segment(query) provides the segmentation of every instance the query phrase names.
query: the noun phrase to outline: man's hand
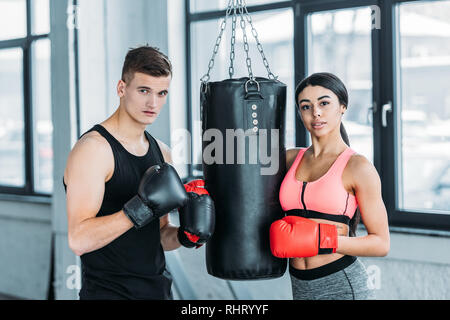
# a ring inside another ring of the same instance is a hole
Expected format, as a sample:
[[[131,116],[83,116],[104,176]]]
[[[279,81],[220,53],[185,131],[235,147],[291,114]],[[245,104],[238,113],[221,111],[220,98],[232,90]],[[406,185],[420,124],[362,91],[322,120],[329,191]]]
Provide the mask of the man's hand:
[[[128,218],[131,220],[136,228],[141,228],[154,219],[159,218],[176,208],[183,206],[189,199],[181,181],[176,171],[171,165],[165,163],[163,164],[150,167],[144,174],[139,185],[138,194],[126,203],[123,209]]]

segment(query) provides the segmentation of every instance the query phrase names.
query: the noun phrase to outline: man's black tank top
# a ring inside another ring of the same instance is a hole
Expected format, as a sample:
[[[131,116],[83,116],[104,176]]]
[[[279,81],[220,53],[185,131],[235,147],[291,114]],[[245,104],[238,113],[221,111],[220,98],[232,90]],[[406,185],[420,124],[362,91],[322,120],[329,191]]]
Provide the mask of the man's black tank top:
[[[166,268],[164,252],[160,240],[160,228],[159,219],[156,219],[140,229],[132,228],[105,246],[97,250],[84,254],[80,257],[82,264],[82,287],[79,294],[81,299],[172,299],[171,287],[172,279]],[[143,156],[136,156],[128,152],[119,141],[114,138],[103,126],[97,124],[93,128],[86,132],[97,131],[107,140],[111,147],[114,157],[114,172],[110,180],[105,183],[105,189],[103,201],[97,216],[105,216],[121,211],[125,203],[137,194],[139,183],[144,172],[151,166],[164,163],[164,159],[156,140],[145,130],[145,134],[149,144],[148,152]]]

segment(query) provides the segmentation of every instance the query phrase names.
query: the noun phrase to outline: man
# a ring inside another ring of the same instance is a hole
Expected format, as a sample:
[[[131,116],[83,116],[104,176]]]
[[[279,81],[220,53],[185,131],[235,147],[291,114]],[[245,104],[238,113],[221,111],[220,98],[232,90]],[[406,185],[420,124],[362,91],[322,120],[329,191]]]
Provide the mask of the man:
[[[149,134],[145,129],[156,120],[167,98],[172,74],[171,64],[167,57],[156,48],[145,46],[128,51],[124,62],[121,79],[117,85],[117,93],[120,98],[120,105],[110,117],[84,134],[75,145],[68,158],[64,178],[67,195],[68,235],[69,246],[75,254],[82,258],[82,286],[79,299],[171,299],[171,278],[165,267],[164,250],[174,250],[182,244],[187,247],[197,246],[207,241],[214,226],[214,208],[208,195],[197,184],[184,186],[171,165],[172,161],[169,147]],[[180,228],[170,224],[167,213],[176,208],[180,208]]]

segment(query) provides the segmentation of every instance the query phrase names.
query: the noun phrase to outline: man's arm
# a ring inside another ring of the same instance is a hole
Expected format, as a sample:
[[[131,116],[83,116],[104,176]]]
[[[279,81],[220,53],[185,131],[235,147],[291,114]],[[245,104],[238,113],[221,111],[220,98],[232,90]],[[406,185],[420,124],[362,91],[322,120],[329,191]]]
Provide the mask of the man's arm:
[[[68,241],[71,249],[76,255],[80,256],[103,247],[133,227],[132,223],[121,210],[111,215],[100,217],[95,217],[100,209],[104,194],[104,185],[107,177],[114,165],[112,151],[102,138],[87,134],[79,140],[69,155],[65,172],[64,179],[67,186]]]
[[[167,214],[160,218],[160,231],[161,243],[164,251],[169,251],[174,250],[180,247],[181,245],[178,239],[177,235],[179,227],[176,226],[170,223],[169,214]],[[170,148],[160,140],[156,139],[163,155],[165,161],[170,164],[173,165],[172,161],[171,152]]]

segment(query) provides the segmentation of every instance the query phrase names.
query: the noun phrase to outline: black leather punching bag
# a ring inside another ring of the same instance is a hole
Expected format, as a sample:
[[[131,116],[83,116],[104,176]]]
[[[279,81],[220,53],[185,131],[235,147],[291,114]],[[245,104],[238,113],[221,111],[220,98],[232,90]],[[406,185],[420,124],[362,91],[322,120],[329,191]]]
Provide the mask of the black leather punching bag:
[[[279,191],[281,183],[286,173],[285,136],[284,124],[286,100],[286,85],[277,80],[256,77],[250,82],[250,78],[228,79],[223,81],[203,83],[201,90],[201,108],[203,139],[203,170],[206,187],[215,203],[216,213],[216,227],[213,235],[206,245],[206,261],[208,273],[216,277],[232,280],[242,280],[280,277],[285,273],[288,259],[280,259],[271,254],[269,238],[269,230],[271,223],[285,216],[279,202]]]

